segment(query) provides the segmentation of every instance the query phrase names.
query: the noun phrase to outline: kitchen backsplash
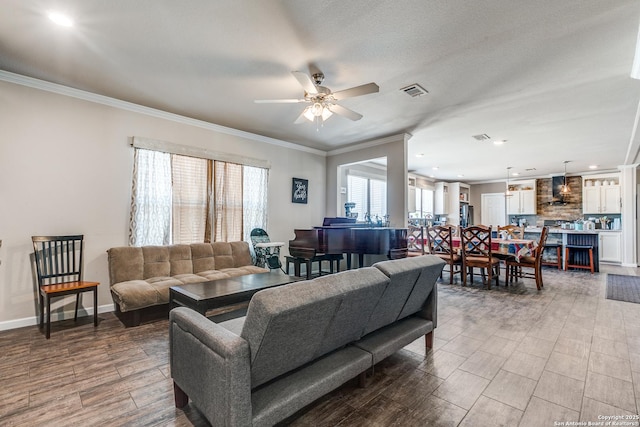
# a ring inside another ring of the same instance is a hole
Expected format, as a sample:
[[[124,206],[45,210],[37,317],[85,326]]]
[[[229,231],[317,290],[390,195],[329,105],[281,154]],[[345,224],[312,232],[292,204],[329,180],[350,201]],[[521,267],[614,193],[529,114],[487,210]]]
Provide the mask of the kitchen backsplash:
[[[552,197],[552,178],[536,179],[537,195],[537,207],[536,224],[543,226],[544,220],[563,220],[572,221],[583,217],[582,210],[582,178],[578,176],[573,177],[567,177],[567,184],[570,188],[570,192],[564,199],[567,204],[550,204]]]

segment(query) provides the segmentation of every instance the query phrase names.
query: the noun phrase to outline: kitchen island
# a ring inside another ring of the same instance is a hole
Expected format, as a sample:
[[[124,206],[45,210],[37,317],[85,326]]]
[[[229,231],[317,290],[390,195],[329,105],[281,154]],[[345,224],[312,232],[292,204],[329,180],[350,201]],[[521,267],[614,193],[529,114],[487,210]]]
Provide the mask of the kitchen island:
[[[566,245],[584,245],[593,246],[593,251],[594,271],[598,273],[599,269],[600,232],[606,230],[579,230],[563,229],[559,227],[549,227],[549,233],[547,239],[547,244],[557,244],[561,245],[562,249],[561,253],[564,258],[565,250]],[[571,264],[582,265],[589,265],[589,257],[587,251],[581,251],[571,255],[572,260]],[[539,235],[542,231],[542,227],[527,227],[525,230],[525,238],[539,240]],[[545,251],[543,257],[551,262],[556,262],[556,255],[555,251]],[[563,258],[562,265],[566,265],[567,260]]]

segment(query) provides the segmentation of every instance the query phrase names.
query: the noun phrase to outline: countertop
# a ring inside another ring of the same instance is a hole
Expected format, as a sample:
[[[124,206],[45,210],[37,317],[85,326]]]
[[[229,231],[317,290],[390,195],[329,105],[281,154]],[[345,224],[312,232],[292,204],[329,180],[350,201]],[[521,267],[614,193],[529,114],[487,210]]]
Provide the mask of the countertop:
[[[597,229],[593,230],[579,230],[563,229],[559,227],[549,227],[549,233],[574,234],[594,234],[616,232],[621,232],[622,230]],[[529,232],[540,233],[543,229],[540,227],[526,227],[524,232]]]

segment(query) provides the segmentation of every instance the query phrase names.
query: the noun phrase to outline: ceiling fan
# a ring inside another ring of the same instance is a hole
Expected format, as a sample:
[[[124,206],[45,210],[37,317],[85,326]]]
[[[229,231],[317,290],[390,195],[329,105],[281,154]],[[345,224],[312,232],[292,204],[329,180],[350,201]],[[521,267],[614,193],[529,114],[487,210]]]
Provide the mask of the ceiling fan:
[[[374,82],[335,92],[333,92],[328,88],[321,85],[324,79],[324,74],[320,72],[315,73],[310,76],[308,74],[298,71],[292,71],[293,75],[304,89],[304,98],[290,99],[255,100],[254,103],[309,103],[294,123],[301,123],[307,120],[319,124],[326,120],[334,113],[355,121],[359,120],[364,116],[352,110],[338,104],[336,102],[344,99],[379,92],[379,87]]]

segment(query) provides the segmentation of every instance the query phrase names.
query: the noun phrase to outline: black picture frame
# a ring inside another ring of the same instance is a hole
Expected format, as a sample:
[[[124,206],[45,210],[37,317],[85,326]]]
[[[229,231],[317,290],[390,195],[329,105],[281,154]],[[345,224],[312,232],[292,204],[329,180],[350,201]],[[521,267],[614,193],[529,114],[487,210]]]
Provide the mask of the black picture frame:
[[[308,179],[294,178],[292,180],[292,203],[307,204],[308,198]]]

